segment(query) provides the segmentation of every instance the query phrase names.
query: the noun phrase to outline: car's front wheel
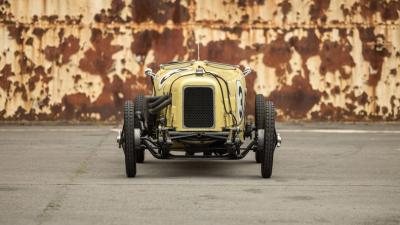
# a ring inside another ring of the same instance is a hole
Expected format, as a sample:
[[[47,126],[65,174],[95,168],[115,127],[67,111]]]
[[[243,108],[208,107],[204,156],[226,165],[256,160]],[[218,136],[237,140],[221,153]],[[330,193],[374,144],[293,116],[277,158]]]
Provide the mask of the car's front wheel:
[[[261,156],[262,161],[261,164],[261,173],[263,178],[270,178],[272,174],[273,162],[274,152],[276,145],[275,121],[275,109],[273,103],[269,101],[265,101],[264,127],[265,125],[264,132],[264,146]]]
[[[144,96],[143,94],[139,94],[136,98],[134,103],[135,115],[137,112],[141,112],[143,116],[144,108]],[[137,163],[142,163],[144,162],[145,154],[144,149],[140,148],[138,148],[136,154],[136,159]],[[136,129],[140,129],[140,122],[138,118],[135,118],[135,127]]]
[[[123,129],[124,141],[123,148],[125,156],[125,161],[126,173],[127,177],[135,177],[136,175],[136,160],[135,137],[135,128],[134,119],[135,121],[134,106],[132,102],[133,101],[127,101],[125,102],[124,111],[124,122]]]
[[[264,125],[265,121],[264,122],[265,106],[265,100],[263,95],[261,94],[257,94],[255,98],[255,120],[256,130],[263,129],[264,129]],[[257,149],[257,151],[255,153],[255,159],[257,163],[261,163],[262,162],[261,153],[262,149]]]

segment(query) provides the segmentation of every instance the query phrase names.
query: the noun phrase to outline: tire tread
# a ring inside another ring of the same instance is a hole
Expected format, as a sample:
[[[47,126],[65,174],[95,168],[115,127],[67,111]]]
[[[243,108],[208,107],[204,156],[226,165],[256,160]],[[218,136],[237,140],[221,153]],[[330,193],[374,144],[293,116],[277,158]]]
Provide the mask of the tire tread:
[[[134,139],[134,106],[132,102],[133,101],[126,101],[124,107],[124,132],[125,138],[124,143],[125,163],[126,173],[127,177],[135,177],[136,175],[136,155]]]
[[[255,121],[256,129],[264,129],[264,125],[265,121],[264,122],[265,106],[265,99],[263,95],[261,94],[257,94],[255,98]],[[255,154],[255,159],[257,163],[261,163],[262,160],[260,151],[256,151]]]
[[[144,96],[143,94],[139,94],[136,98],[134,103],[135,115],[136,117],[136,112],[140,111],[143,112],[144,108]],[[137,149],[136,154],[136,159],[137,163],[143,163],[144,161],[145,156],[144,149]],[[140,128],[140,122],[138,118],[135,118],[135,128],[141,129]]]
[[[270,178],[272,174],[273,162],[274,153],[276,141],[275,140],[275,109],[273,103],[270,101],[266,101],[265,108],[265,123],[264,142],[265,140],[264,146],[264,150],[262,156],[261,171],[263,179],[264,178]]]

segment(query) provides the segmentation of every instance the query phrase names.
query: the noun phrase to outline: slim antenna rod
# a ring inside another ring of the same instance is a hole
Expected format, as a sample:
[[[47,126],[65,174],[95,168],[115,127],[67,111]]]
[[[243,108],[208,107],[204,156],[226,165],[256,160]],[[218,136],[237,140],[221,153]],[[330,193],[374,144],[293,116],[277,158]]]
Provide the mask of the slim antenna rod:
[[[197,59],[199,62],[200,58],[200,43],[197,43]]]

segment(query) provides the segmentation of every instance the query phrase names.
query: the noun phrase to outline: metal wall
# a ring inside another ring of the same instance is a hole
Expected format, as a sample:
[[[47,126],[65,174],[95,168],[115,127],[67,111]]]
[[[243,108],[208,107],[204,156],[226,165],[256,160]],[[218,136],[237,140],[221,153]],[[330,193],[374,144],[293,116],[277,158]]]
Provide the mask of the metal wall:
[[[254,94],[261,93],[276,103],[279,120],[367,121],[372,120],[400,120],[400,0],[196,0],[157,1],[152,0],[0,0],[0,120],[75,120],[79,121],[94,120],[111,121],[121,119],[124,99],[133,99],[140,92],[149,93],[150,84],[143,74],[144,67],[156,69],[158,64],[172,60],[188,60],[196,57],[196,41],[200,41],[201,59],[251,66],[256,71],[247,77],[248,90],[247,111],[254,112]]]

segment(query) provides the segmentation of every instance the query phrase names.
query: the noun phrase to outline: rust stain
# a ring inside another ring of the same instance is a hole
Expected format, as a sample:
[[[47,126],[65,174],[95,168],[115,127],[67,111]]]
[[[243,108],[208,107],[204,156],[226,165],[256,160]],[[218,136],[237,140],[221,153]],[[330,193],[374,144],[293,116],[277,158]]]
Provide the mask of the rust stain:
[[[22,98],[24,101],[28,101],[28,95],[25,85],[22,85],[22,84],[18,82],[14,82],[13,85],[15,86],[14,93],[14,97],[15,95],[15,94],[20,93],[22,97]]]
[[[355,94],[353,90],[352,92],[348,93],[345,97],[349,99],[354,103],[358,103],[358,105],[364,106],[368,103],[370,103],[369,99],[367,98],[369,98],[366,92],[363,92],[361,95],[357,96]]]
[[[299,75],[295,75],[292,80],[292,85],[285,85],[278,89],[273,91],[268,98],[275,103],[276,107],[282,110],[285,115],[295,119],[300,119],[305,117],[305,116],[312,108],[315,105],[320,101],[321,95],[319,91],[312,89],[312,88],[308,80]]]
[[[307,36],[299,39],[298,37],[293,37],[289,40],[291,44],[297,52],[301,55],[302,61],[302,67],[304,71],[306,77],[308,78],[310,72],[306,64],[307,60],[311,57],[316,55],[319,54],[320,48],[320,40],[315,33],[315,29],[308,29],[307,32]]]
[[[45,21],[49,23],[54,23],[58,21],[59,20],[59,16],[57,15],[44,15],[40,17],[40,18],[41,21]]]
[[[370,71],[368,81],[368,85],[375,87],[380,80],[382,75],[382,67],[384,58],[390,56],[390,54],[388,50],[378,42],[378,39],[384,39],[384,35],[374,35],[374,28],[359,28],[360,38],[363,44],[362,47],[362,54],[364,59],[370,64],[369,71]],[[374,43],[372,46],[368,43]]]
[[[361,16],[365,19],[371,20],[373,16],[379,13],[384,21],[391,20],[398,20],[399,18],[400,3],[396,0],[385,1],[379,0],[359,0],[361,1],[356,1],[350,8],[342,7],[344,6],[341,7],[343,12],[344,13],[348,16],[352,16],[356,15],[359,11],[361,12]]]
[[[134,99],[137,94],[141,93],[145,94],[149,94],[146,84],[146,78],[144,77],[130,76],[124,83],[118,76],[114,76],[113,82],[109,84],[104,87],[102,93],[97,100],[93,103],[92,110],[96,112],[101,112],[101,119],[108,119],[112,118],[114,119],[122,117],[122,109],[125,99]]]
[[[176,55],[178,60],[182,60],[185,53],[185,49],[183,31],[180,29],[165,29],[160,35],[159,37],[154,39],[154,45],[153,47],[155,59],[155,63],[158,64],[169,61],[173,60]]]
[[[275,68],[275,74],[278,76],[283,76],[287,70],[291,70],[290,68],[290,64],[288,64],[288,63],[291,58],[292,54],[292,49],[290,43],[284,40],[284,36],[285,35],[281,34],[276,38],[277,39],[272,41],[264,47],[264,57],[263,61],[265,65],[271,67]]]
[[[68,36],[68,37],[64,39],[58,47],[48,46],[44,49],[44,53],[47,60],[56,62],[59,65],[65,64],[69,62],[71,56],[75,54],[79,51],[80,48],[79,43],[79,39],[71,35]],[[63,37],[60,38],[63,39]]]
[[[320,20],[321,22],[325,23],[327,19],[326,12],[329,7],[330,3],[330,0],[313,0],[313,2],[310,6],[309,11],[310,17],[311,15],[311,20],[316,22],[316,21]]]
[[[183,60],[183,56],[185,55],[186,51],[183,34],[181,29],[172,29],[166,28],[163,32],[159,33],[155,31],[144,30],[143,32],[138,32],[133,35],[133,41],[130,46],[132,53],[139,57],[139,63],[143,64],[149,51],[154,49],[154,61],[151,66],[155,69],[157,69],[157,66],[162,63],[172,61],[177,56],[176,60]]]
[[[79,74],[77,74],[73,76],[74,80],[74,83],[77,84],[82,78],[83,77]]]
[[[339,95],[341,91],[339,86],[335,86],[332,90],[331,88],[331,93],[330,91],[331,95],[335,96],[333,95]]]
[[[88,49],[84,54],[84,58],[81,59],[79,63],[79,68],[83,70],[92,74],[96,74],[101,76],[104,82],[108,82],[107,74],[111,69],[115,61],[112,58],[113,54],[114,54],[122,49],[122,46],[118,45],[112,45],[111,42],[113,39],[113,35],[109,33],[110,34],[105,34],[100,30],[95,28],[91,30],[92,34],[90,40],[93,46],[93,48]]]
[[[20,73],[23,74],[31,74],[33,71],[35,66],[32,60],[28,58],[24,52],[20,52],[16,51],[15,53],[16,55],[17,60],[18,58],[18,63],[20,67]]]
[[[263,5],[265,2],[265,0],[238,0],[238,3],[237,3],[239,7],[249,7],[257,5]]]
[[[318,54],[319,50],[320,40],[316,35],[314,29],[308,29],[307,32],[307,36],[300,39],[297,37],[292,37],[290,41],[293,45],[296,51],[300,53],[302,58],[303,62],[305,62],[311,57]]]
[[[44,67],[40,65],[35,68],[34,69],[34,75],[29,78],[28,87],[29,85],[29,91],[33,91],[35,88],[38,81],[42,81],[42,82],[47,84],[48,83],[54,78],[49,76],[48,76],[45,71]],[[46,92],[48,92],[47,90]]]
[[[321,120],[322,118],[327,119],[333,121],[339,121],[344,119],[345,112],[344,112],[343,108],[339,107],[335,107],[332,103],[322,103],[318,112],[313,112],[312,115],[313,119],[316,120]]]
[[[12,22],[14,18],[12,14],[8,11],[11,6],[10,2],[7,0],[0,0],[0,7],[1,5],[0,12],[0,20],[6,23],[12,23]]]
[[[277,5],[280,7],[281,7],[281,11],[284,16],[283,20],[286,21],[288,13],[292,10],[292,6],[290,2],[288,1],[290,0],[285,0],[281,2]]]
[[[397,74],[397,70],[395,69],[391,69],[390,72],[391,75],[396,76]]]
[[[233,64],[239,64],[241,60],[248,59],[255,53],[251,48],[242,49],[238,46],[239,42],[235,40],[225,40],[221,41],[213,41],[209,42],[206,46],[200,45],[200,58],[218,62],[223,62]]]
[[[95,21],[101,23],[105,23],[120,22],[118,23],[124,22],[128,22],[121,17],[121,13],[122,11],[125,7],[126,6],[125,1],[121,0],[112,0],[110,8],[106,10],[102,9],[101,12],[95,15],[94,18]]]
[[[343,79],[349,79],[351,76],[351,74],[345,71],[344,66],[354,67],[355,63],[350,53],[352,49],[348,43],[343,44],[341,43],[328,41],[324,41],[323,44],[322,49],[320,53],[321,61],[320,71],[321,75],[325,75],[327,71],[328,72],[332,72],[339,71]]]
[[[153,40],[159,37],[159,33],[153,30],[144,30],[144,31],[136,33],[133,36],[134,41],[131,44],[131,49],[132,53],[136,55],[141,57],[145,57],[151,49],[153,44]]]
[[[181,0],[172,1],[174,2],[167,1],[165,2],[157,0],[150,0],[146,1],[136,0],[132,0],[131,7],[132,11],[133,21],[137,23],[141,23],[151,21],[158,24],[165,24],[168,20],[172,20],[175,24],[188,21],[190,17],[188,9],[180,4]]]
[[[10,89],[11,81],[9,79],[10,77],[15,76],[15,74],[12,70],[11,64],[7,64],[1,69],[0,74],[1,74],[0,79],[0,87],[4,90],[8,90]]]
[[[42,38],[44,34],[48,31],[48,29],[44,29],[39,27],[35,27],[32,32],[34,35],[40,39]]]
[[[61,112],[61,118],[69,120],[72,120],[76,118],[84,118],[86,113],[88,112],[88,108],[92,105],[91,104],[89,97],[84,93],[74,93],[76,94],[67,95],[63,97],[62,101],[62,105],[64,108]]]
[[[24,40],[23,36],[27,29],[28,31],[28,27],[26,27],[23,25],[10,25],[6,27],[8,28],[10,38],[14,39],[15,40],[17,44],[22,45]]]

